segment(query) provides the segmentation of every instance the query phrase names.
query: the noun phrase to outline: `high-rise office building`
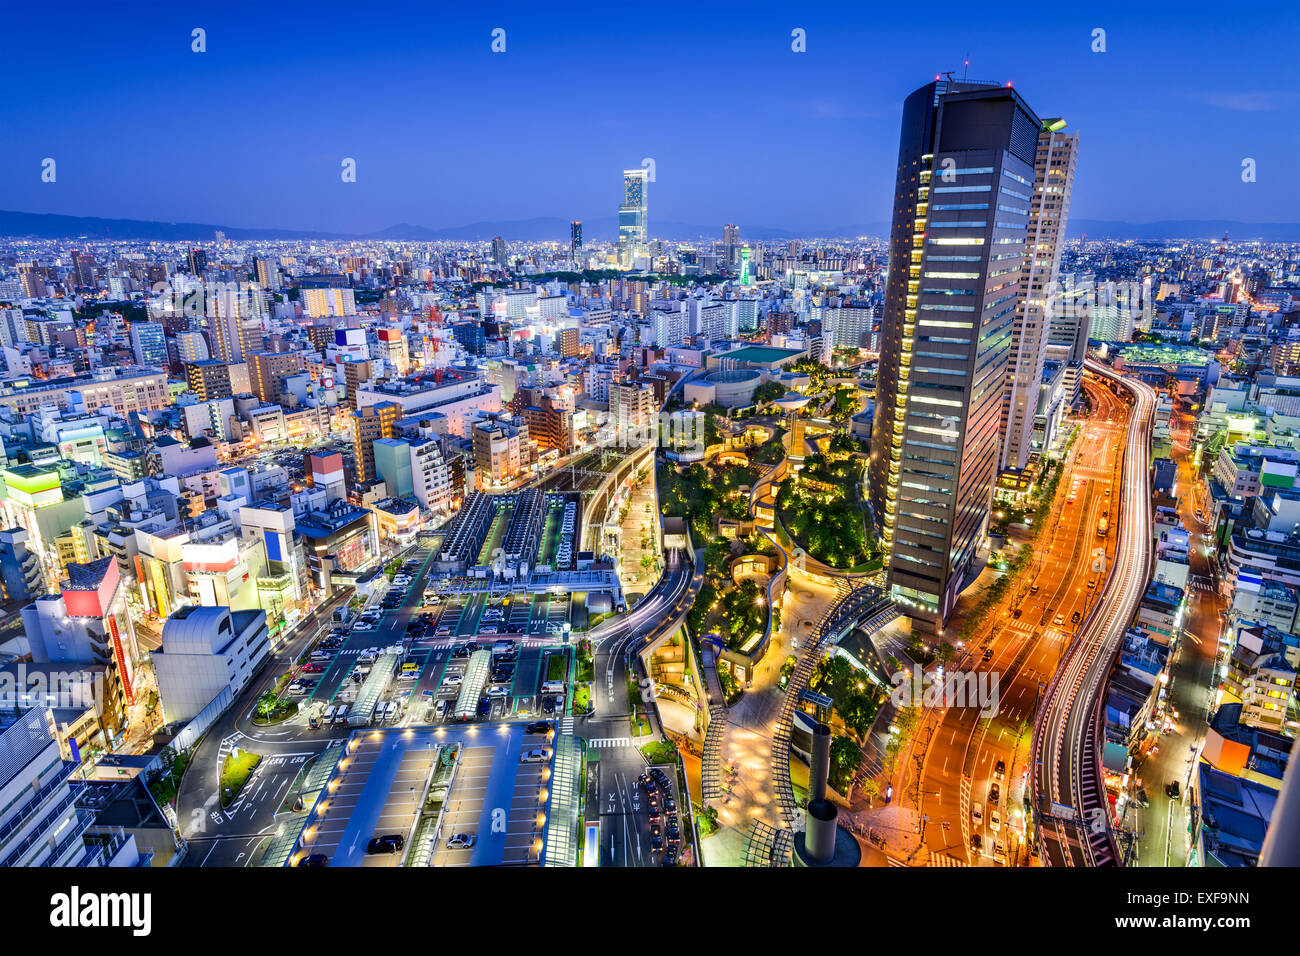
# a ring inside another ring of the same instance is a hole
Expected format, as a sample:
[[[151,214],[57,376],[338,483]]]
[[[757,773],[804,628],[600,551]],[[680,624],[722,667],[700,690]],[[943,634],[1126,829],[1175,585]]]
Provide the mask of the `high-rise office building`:
[[[163,325],[155,322],[132,322],[130,326],[129,336],[135,358],[138,365],[145,368],[157,368],[167,364],[168,356]]]
[[[1013,329],[1012,352],[1008,369],[1003,414],[1003,445],[1001,468],[1023,468],[1034,449],[1032,439],[1041,391],[1041,382],[1049,337],[1048,297],[1054,294],[1063,247],[1078,147],[1078,134],[1064,132],[1065,120],[1048,119],[1039,134],[1035,162],[1035,178],[1026,253],[1020,276],[1021,299]],[[1006,202],[1018,209],[1025,204],[1015,197],[1006,197]]]
[[[206,252],[200,248],[190,248],[188,255],[188,265],[190,274],[194,276],[201,276],[206,269],[207,259]]]
[[[726,266],[730,268],[737,265],[739,246],[739,227],[734,224],[723,224],[723,253]]]
[[[635,259],[646,254],[648,243],[648,217],[647,191],[648,173],[646,169],[630,169],[623,172],[623,201],[618,211],[619,229],[618,245],[620,265],[626,268],[631,266]]]
[[[582,245],[582,221],[575,220],[570,222],[571,244],[571,258],[576,260]]]
[[[491,241],[491,252],[494,262],[499,266],[504,267],[506,264],[506,245],[504,239],[500,236],[496,236]]]
[[[975,577],[1000,455],[1002,401],[1026,243],[1040,120],[1014,89],[988,84],[938,80],[912,93],[904,103],[890,244],[870,469],[871,500],[887,554],[887,585],[891,598],[924,629],[942,629],[961,591]]]

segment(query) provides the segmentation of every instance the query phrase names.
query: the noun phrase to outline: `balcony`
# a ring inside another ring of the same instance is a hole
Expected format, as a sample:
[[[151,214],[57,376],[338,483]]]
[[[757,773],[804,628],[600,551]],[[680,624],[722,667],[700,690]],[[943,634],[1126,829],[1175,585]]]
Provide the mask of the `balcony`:
[[[34,813],[41,803],[62,786],[76,771],[79,765],[70,761],[65,761],[52,779],[44,785],[24,804],[20,808],[7,810],[8,821],[0,826],[0,845],[12,833],[23,825],[26,820]]]
[[[42,839],[53,825],[63,818],[63,811],[74,803],[75,795],[69,787],[67,794],[56,803],[46,814],[41,823],[19,843],[8,854],[0,863],[0,867],[8,868],[17,865],[17,861]],[[75,814],[71,833],[56,846],[52,858],[57,859],[74,839],[78,841],[93,821],[93,817],[88,813],[78,810]],[[24,823],[28,818],[20,818]]]

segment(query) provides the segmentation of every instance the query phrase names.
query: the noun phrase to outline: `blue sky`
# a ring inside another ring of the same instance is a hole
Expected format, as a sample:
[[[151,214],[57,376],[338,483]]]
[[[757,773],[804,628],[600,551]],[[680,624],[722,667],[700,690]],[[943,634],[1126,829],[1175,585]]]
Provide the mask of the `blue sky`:
[[[5,18],[7,44],[0,209],[364,233],[403,221],[435,227],[541,216],[593,219],[614,214],[622,169],[655,159],[650,220],[761,225],[809,231],[888,218],[902,100],[909,91],[970,60],[970,77],[1012,82],[1041,116],[1064,116],[1083,135],[1072,217],[1135,221],[1199,218],[1300,222],[1300,192],[1291,173],[1300,147],[1300,76],[1293,50],[1300,16],[1294,4],[1091,4],[1082,12],[1064,5],[796,3],[520,4],[370,3],[260,4],[233,11],[227,3],[91,5],[73,0],[56,6],[12,5]],[[342,158],[357,160],[357,183],[340,182]],[[39,181],[44,157],[57,159],[57,183]],[[190,52],[193,27],[207,30],[207,53]],[[491,53],[491,30],[506,30],[506,53]],[[807,53],[790,51],[794,28],[806,30]],[[1106,53],[1091,52],[1093,28],[1106,30]],[[1257,162],[1257,182],[1241,182],[1241,161]]]

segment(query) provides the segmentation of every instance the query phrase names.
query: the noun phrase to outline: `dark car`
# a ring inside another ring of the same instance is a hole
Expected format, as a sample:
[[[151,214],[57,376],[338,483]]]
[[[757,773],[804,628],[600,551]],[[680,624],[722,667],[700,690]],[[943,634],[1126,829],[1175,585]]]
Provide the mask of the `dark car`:
[[[993,651],[990,647],[990,649],[986,649],[983,655],[982,660],[986,662],[992,659],[993,655]]]
[[[478,711],[478,717],[487,717],[491,711],[491,700],[488,698],[482,698],[479,704]]]
[[[1078,623],[1081,618],[1081,612],[1076,610],[1072,615],[1071,618],[1072,623]]]
[[[676,809],[675,801],[671,795],[665,795],[664,802],[665,809],[670,812],[674,812]]]
[[[1018,619],[1022,616],[1022,608],[1016,607],[1013,611],[1013,618]]]
[[[979,833],[972,833],[970,836],[970,846],[972,851],[976,853],[982,853],[983,849],[983,836]]]
[[[674,824],[667,827],[667,838],[670,843],[675,843],[680,842],[680,828]]]
[[[470,656],[470,652],[465,646],[461,646],[454,649],[451,656],[457,659],[462,659]]]
[[[662,863],[663,866],[675,866],[677,862],[677,848],[670,846],[664,856]]]
[[[990,804],[998,804],[1000,797],[1000,789],[997,783],[993,783],[990,787],[988,799]]]
[[[298,867],[327,867],[329,864],[329,859],[327,855],[322,853],[314,853],[304,857],[295,865]]]
[[[657,806],[651,805],[648,811],[648,816],[651,822],[655,822],[660,819],[661,813]]]
[[[1001,780],[1004,778],[1005,772],[1005,762],[1002,760],[998,760],[994,769],[994,775],[996,779]]]
[[[1175,780],[1170,782],[1165,789],[1168,796],[1173,799],[1180,799],[1180,786],[1179,781]]]
[[[536,721],[528,724],[525,729],[526,733],[533,734],[544,734],[549,732],[551,728],[551,723],[544,721]]]
[[[401,852],[404,847],[405,839],[401,834],[389,834],[371,839],[367,846],[367,854],[393,854]]]
[[[652,836],[650,841],[652,850],[657,851],[663,849],[663,839],[659,836]]]

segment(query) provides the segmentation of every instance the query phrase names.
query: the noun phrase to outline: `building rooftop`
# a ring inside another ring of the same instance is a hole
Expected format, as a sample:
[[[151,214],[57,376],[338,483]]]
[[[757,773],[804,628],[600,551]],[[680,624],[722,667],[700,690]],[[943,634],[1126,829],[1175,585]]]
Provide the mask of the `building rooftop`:
[[[720,353],[716,353],[711,357],[721,360],[727,360],[768,364],[781,361],[802,354],[803,350],[793,349],[785,349],[767,346],[757,346],[751,345]]]
[[[68,576],[68,583],[64,590],[79,591],[93,591],[98,590],[109,567],[116,559],[112,554],[106,557],[85,563],[68,562],[67,566]]]

